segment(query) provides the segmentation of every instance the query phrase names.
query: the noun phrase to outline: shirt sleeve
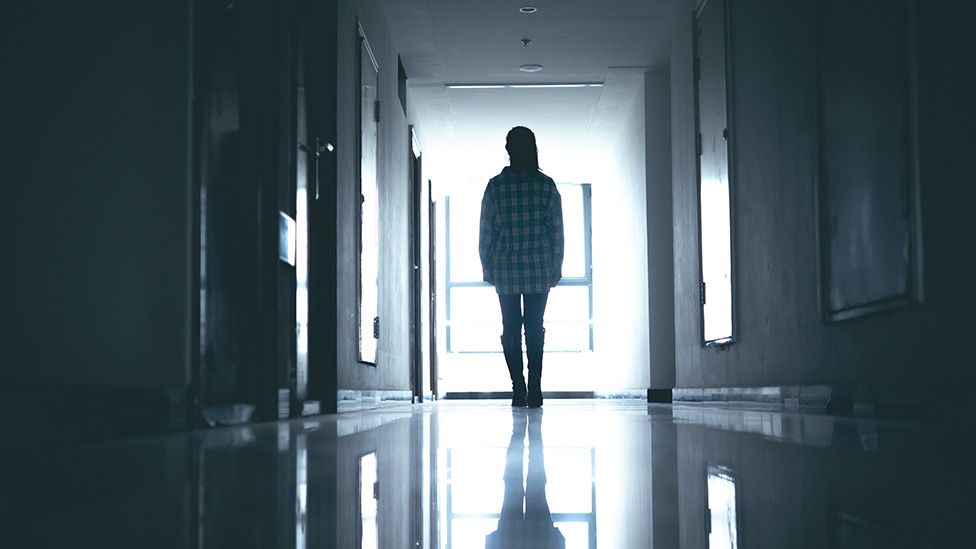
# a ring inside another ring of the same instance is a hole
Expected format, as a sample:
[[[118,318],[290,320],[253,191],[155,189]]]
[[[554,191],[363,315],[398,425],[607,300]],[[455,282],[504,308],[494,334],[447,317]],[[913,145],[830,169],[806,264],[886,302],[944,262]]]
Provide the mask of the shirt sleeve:
[[[488,187],[486,190],[482,201],[480,218],[479,251],[483,273],[483,280],[494,286],[495,281],[494,270],[494,254],[500,230],[498,223],[494,201]]]
[[[562,267],[564,255],[564,236],[561,197],[553,182],[552,186],[553,200],[551,201],[549,213],[549,240],[551,248],[552,268],[548,281],[550,287],[555,287],[562,277]]]

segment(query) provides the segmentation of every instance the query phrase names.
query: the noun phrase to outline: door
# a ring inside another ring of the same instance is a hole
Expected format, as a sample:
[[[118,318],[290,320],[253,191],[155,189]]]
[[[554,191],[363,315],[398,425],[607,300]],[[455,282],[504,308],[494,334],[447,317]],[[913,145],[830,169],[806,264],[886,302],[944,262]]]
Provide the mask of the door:
[[[335,253],[334,146],[335,138],[336,0],[287,2],[206,0],[195,4],[194,63],[194,127],[199,146],[194,160],[198,187],[199,353],[192,369],[192,382],[202,421],[212,425],[317,412],[319,398],[335,406]]]
[[[818,3],[818,88],[819,114],[822,304],[826,321],[837,321],[914,303],[919,297],[921,273],[918,260],[916,151],[913,81],[912,3],[905,0],[849,3],[831,0]]]
[[[437,268],[436,258],[437,226],[436,204],[433,199],[432,182],[428,179],[427,187],[429,231],[428,246],[429,306],[429,350],[430,388],[432,396],[436,399],[439,395],[438,384],[438,355],[439,351],[437,337],[438,330],[437,317],[437,282],[436,278]]]
[[[259,281],[258,179],[254,176],[261,163],[250,122],[257,107],[255,100],[258,64],[254,62],[245,38],[252,23],[254,7],[212,0],[195,3],[194,80],[195,84],[194,123],[198,146],[194,164],[198,190],[197,204],[198,226],[197,256],[199,297],[197,316],[199,327],[198,353],[192,371],[192,385],[199,411],[198,420],[206,424],[233,423],[249,420],[258,403],[255,378],[260,369],[258,334],[259,304],[256,299]]]
[[[313,413],[316,403],[323,414],[337,412],[337,262],[336,193],[337,45],[337,0],[307,1],[304,38],[305,52],[305,99],[308,127],[304,141],[299,141],[309,153],[307,198],[308,208],[308,326],[307,349],[308,379],[307,392],[311,405],[304,408]]]
[[[420,267],[422,260],[422,233],[421,226],[422,182],[421,153],[414,129],[411,125],[409,129],[410,169],[410,259],[411,284],[410,303],[410,339],[411,361],[411,383],[415,402],[423,402],[423,389],[422,316],[422,271]]]

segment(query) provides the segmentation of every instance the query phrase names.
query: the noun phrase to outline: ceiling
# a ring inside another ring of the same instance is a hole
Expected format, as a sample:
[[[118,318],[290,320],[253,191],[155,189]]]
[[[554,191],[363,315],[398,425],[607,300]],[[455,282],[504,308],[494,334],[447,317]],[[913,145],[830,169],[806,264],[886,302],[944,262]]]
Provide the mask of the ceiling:
[[[672,0],[385,0],[384,7],[407,74],[414,118],[420,122],[425,155],[432,154],[440,169],[437,183],[451,187],[471,181],[482,191],[485,180],[508,163],[503,143],[507,130],[516,125],[529,126],[537,135],[542,169],[562,181],[581,181],[580,166],[590,164],[595,140],[606,137],[598,129],[605,129],[634,96],[626,91],[636,88],[644,69],[668,64]],[[604,88],[448,89],[445,84],[517,84],[607,82]],[[541,64],[545,69],[535,74],[518,71],[519,64]],[[519,6],[537,6],[537,14],[521,14]],[[526,48],[521,43],[523,37],[533,40]]]

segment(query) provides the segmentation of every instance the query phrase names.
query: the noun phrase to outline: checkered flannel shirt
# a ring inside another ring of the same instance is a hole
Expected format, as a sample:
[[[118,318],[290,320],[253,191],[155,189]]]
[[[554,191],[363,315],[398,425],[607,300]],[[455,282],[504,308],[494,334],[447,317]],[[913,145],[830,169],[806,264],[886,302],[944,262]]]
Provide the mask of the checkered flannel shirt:
[[[479,252],[483,269],[483,280],[494,286],[498,294],[503,295],[546,293],[561,280],[564,243],[561,197],[553,180],[541,172],[525,172],[506,167],[501,173],[490,180],[485,191],[481,208]]]

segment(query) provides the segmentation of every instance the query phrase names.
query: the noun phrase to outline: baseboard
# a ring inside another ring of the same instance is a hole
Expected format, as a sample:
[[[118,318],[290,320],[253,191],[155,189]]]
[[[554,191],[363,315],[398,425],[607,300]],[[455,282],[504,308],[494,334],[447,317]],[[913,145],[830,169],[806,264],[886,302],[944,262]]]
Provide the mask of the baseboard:
[[[846,386],[816,385],[795,386],[684,388],[676,388],[671,391],[673,403],[747,404],[767,406],[791,410],[818,411],[841,415],[898,417],[926,417],[940,415],[944,412],[938,402],[927,402],[922,399],[924,392],[901,387],[872,387],[860,385]]]
[[[733,403],[737,402],[783,406],[787,408],[814,408],[825,409],[833,393],[832,388],[828,386],[814,385],[816,386],[781,386],[759,387],[726,387],[704,388],[672,388],[672,399],[673,403],[704,402],[712,402]]]
[[[672,395],[672,389],[658,389],[648,388],[646,398],[649,403],[664,403],[668,404],[672,403],[673,396]]]
[[[393,406],[399,406],[413,404],[413,393],[409,391],[357,390],[338,390],[337,395],[337,408],[339,413],[367,410]]]
[[[645,396],[643,390],[619,390],[615,391],[543,391],[543,399],[641,399]],[[442,398],[448,400],[471,400],[494,399],[508,400],[512,398],[512,391],[457,391],[445,393]]]
[[[476,400],[493,399],[510,400],[512,397],[512,391],[458,391],[444,393],[443,399],[448,400]],[[543,391],[543,399],[589,399],[596,398],[596,394],[592,391]]]

